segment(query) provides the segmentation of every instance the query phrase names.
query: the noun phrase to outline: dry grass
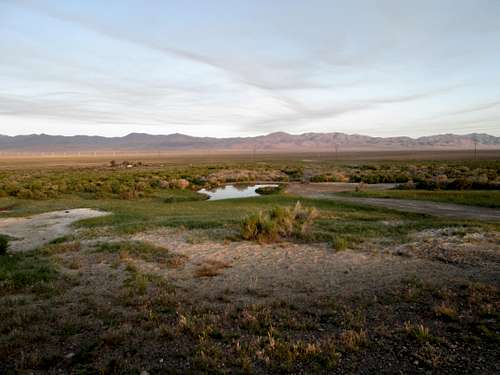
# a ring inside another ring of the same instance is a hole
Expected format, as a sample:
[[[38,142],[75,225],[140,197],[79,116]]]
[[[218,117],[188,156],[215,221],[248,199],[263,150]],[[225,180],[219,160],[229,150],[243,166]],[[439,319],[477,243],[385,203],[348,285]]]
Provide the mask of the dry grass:
[[[405,332],[411,337],[419,342],[423,343],[431,341],[433,337],[432,336],[429,328],[422,324],[416,324],[409,322],[405,322],[404,327]]]
[[[212,277],[217,276],[222,273],[223,269],[231,267],[229,263],[217,260],[207,260],[206,263],[195,270],[194,276],[198,278],[203,277]]]
[[[340,341],[346,350],[351,351],[357,351],[368,342],[368,337],[366,332],[363,328],[359,330],[348,330],[343,332],[340,336]]]
[[[79,241],[74,241],[72,242],[58,242],[49,244],[43,247],[41,250],[42,253],[48,255],[61,254],[71,252],[77,252],[81,250],[81,245]]]
[[[457,319],[457,311],[452,307],[443,302],[439,305],[435,306],[433,309],[434,314],[438,317],[447,320],[453,320]]]

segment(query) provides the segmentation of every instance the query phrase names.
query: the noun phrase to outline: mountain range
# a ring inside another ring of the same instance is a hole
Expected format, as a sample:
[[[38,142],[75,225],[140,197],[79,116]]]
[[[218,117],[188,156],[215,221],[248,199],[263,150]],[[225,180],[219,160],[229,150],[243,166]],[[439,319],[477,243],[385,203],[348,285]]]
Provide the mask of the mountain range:
[[[484,134],[475,133],[463,135],[445,134],[426,136],[417,138],[405,137],[374,137],[355,134],[351,135],[337,132],[329,133],[305,133],[296,135],[283,132],[277,132],[266,135],[251,137],[218,138],[210,137],[197,137],[180,134],[160,135],[154,135],[139,133],[132,133],[122,137],[82,136],[57,136],[42,134],[11,136],[0,135],[0,152],[69,152],[102,151],[141,151],[145,152],[168,151],[214,150],[225,151],[289,151],[334,151],[337,147],[338,151],[353,150],[376,150],[469,149],[475,146],[491,149],[500,149],[500,137]]]

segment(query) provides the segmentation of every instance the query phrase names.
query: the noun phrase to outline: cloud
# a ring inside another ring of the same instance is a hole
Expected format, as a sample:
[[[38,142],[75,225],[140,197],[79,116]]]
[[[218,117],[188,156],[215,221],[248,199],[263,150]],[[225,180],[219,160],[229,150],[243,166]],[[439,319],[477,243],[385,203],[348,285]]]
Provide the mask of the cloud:
[[[311,67],[312,63],[308,61],[297,61],[293,63],[282,64],[270,63],[261,63],[254,65],[217,57],[210,57],[184,49],[163,45],[131,35],[81,17],[61,12],[53,8],[44,7],[38,3],[29,1],[20,1],[18,5],[63,22],[75,24],[84,29],[112,39],[135,45],[215,69],[237,84],[251,87],[285,106],[293,113],[290,118],[322,117],[345,111],[336,108],[317,111],[310,110],[300,101],[289,96],[285,92],[296,90],[327,89],[331,88],[332,84],[321,83],[307,78],[301,69]],[[84,100],[106,101],[106,96],[112,97],[114,101],[121,100],[124,104],[156,95],[161,88],[156,88],[146,85],[133,88],[122,86],[118,87],[102,81],[96,82],[76,78],[58,77],[62,81],[90,88],[100,93],[99,97],[88,98]],[[97,122],[112,119],[113,115],[111,112],[105,114],[100,111],[89,110],[85,111],[81,106],[69,103],[65,106],[62,100],[59,104],[55,106],[43,101],[39,98],[28,99],[33,107],[26,106],[25,111],[20,110],[22,106],[18,105],[16,113],[23,115],[32,115],[36,114],[45,116],[64,117],[89,120],[95,115]],[[360,84],[358,81],[353,83],[337,83],[336,87]],[[200,93],[200,87],[190,87],[192,93]],[[170,83],[166,89],[172,91],[172,87]],[[119,122],[122,116],[114,115]],[[73,68],[73,62],[65,62]],[[347,107],[357,107],[356,104]]]
[[[215,69],[224,74],[235,83],[252,87],[292,107],[293,100],[283,92],[298,90],[327,89],[359,85],[359,81],[351,83],[339,82],[319,82],[307,77],[307,71],[317,71],[320,60],[316,62],[311,59],[304,58],[293,61],[285,61],[281,63],[260,60],[258,64],[232,59],[209,56],[185,49],[159,44],[131,34],[122,32],[91,20],[61,12],[53,8],[42,7],[39,3],[25,0],[17,4],[58,20],[73,24],[103,36],[149,49],[198,64]],[[343,57],[339,64],[344,65]]]
[[[445,113],[432,117],[434,118],[438,118],[452,116],[460,115],[478,112],[495,108],[500,106],[500,101],[493,101],[495,102],[491,102],[472,107],[467,108],[455,111]]]
[[[251,123],[251,125],[260,128],[271,125],[282,125],[293,126],[297,123],[319,119],[325,119],[337,117],[349,113],[371,109],[384,104],[402,103],[417,100],[431,98],[435,96],[444,94],[464,85],[455,85],[413,94],[388,97],[383,97],[371,99],[361,100],[340,104],[336,104],[320,109],[310,109],[297,102],[289,102],[290,106],[294,113],[281,115],[266,119],[256,121]]]
[[[12,12],[12,16],[29,19],[33,16],[46,18],[47,32],[38,37],[30,27],[12,17],[0,31],[14,37],[0,47],[15,52],[0,61],[0,80],[13,84],[0,89],[0,113],[18,116],[42,117],[100,123],[111,123],[136,125],[189,124],[220,128],[232,126],[244,133],[288,129],[308,122],[312,124],[354,113],[349,119],[359,122],[354,126],[366,126],[371,113],[381,114],[375,121],[400,121],[402,130],[417,113],[402,114],[398,104],[418,101],[418,113],[432,114],[438,101],[427,107],[425,100],[449,93],[466,84],[452,85],[461,77],[467,77],[475,85],[482,76],[471,74],[481,70],[463,63],[463,49],[471,47],[471,39],[462,40],[452,35],[458,28],[452,28],[434,38],[435,32],[450,16],[429,11],[428,6],[415,5],[410,9],[390,3],[380,12],[379,6],[363,5],[371,11],[359,14],[359,5],[342,4],[342,16],[325,11],[339,8],[326,2],[313,6],[291,5],[283,12],[282,5],[252,4],[260,17],[256,21],[225,4],[230,18],[217,22],[209,15],[201,20],[191,15],[200,10],[178,5],[169,9],[180,12],[184,25],[143,25],[145,19],[164,21],[163,14],[157,18],[152,13],[151,5],[140,2],[125,5],[131,8],[105,21],[96,11],[110,11],[112,4],[73,5],[25,0],[4,3],[24,12]],[[499,104],[489,92],[491,102],[443,114],[436,117],[461,116],[494,108]],[[60,50],[42,43],[61,30],[67,30],[67,35],[54,43]],[[80,37],[83,44],[67,51],[63,47]],[[459,35],[468,36],[474,33],[460,30]],[[479,46],[475,62],[483,51]],[[420,18],[429,27],[421,28]],[[114,70],[115,58],[121,60]],[[16,49],[17,38],[23,44]],[[152,68],[143,75],[141,69]],[[223,35],[229,31],[234,31],[234,35]],[[97,53],[89,58],[88,51]],[[124,4],[116,2],[120,10]],[[171,36],[182,35],[181,40]]]

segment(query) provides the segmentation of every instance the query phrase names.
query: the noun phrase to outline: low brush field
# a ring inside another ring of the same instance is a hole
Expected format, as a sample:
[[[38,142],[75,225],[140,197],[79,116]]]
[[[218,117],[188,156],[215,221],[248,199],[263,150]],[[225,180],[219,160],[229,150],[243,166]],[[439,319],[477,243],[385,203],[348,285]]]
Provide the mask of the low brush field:
[[[142,374],[189,373],[467,373],[498,374],[498,348],[500,344],[500,223],[444,218],[335,201],[324,197],[307,197],[286,193],[286,189],[258,197],[212,201],[196,191],[232,183],[273,182],[291,184],[336,182],[355,183],[358,191],[342,194],[431,200],[498,208],[500,164],[494,156],[484,160],[462,160],[452,154],[430,160],[407,156],[388,160],[384,157],[346,158],[314,154],[306,155],[212,155],[203,160],[188,156],[139,158],[128,155],[113,159],[55,160],[45,163],[5,158],[0,161],[0,237],[8,252],[0,256],[0,373]],[[38,226],[39,230],[59,230],[53,239],[35,248],[14,246],[19,240],[8,231],[51,211],[61,212]],[[109,214],[81,220],[61,229],[57,217],[78,207],[102,211]],[[365,191],[363,186],[375,183],[397,184],[395,190]]]

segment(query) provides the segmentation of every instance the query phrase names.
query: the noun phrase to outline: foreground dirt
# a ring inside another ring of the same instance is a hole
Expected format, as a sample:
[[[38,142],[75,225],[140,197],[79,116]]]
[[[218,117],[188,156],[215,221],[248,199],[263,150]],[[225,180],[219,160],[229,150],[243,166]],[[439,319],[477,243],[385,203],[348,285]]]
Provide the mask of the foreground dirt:
[[[186,242],[185,232],[164,230],[135,235],[132,239],[148,242],[168,249],[172,253],[184,256],[188,259],[182,268],[165,270],[158,264],[138,263],[144,272],[151,272],[168,277],[178,287],[199,298],[215,299],[230,296],[233,301],[244,302],[253,302],[257,299],[289,298],[322,296],[331,293],[349,295],[366,293],[370,295],[373,290],[386,290],[403,278],[421,277],[430,282],[444,284],[465,279],[482,282],[495,280],[500,274],[500,234],[485,235],[480,233],[466,237],[458,235],[444,236],[442,232],[429,231],[417,234],[406,247],[391,248],[372,242],[364,244],[362,249],[348,250],[337,252],[326,244],[309,245],[284,242],[276,244],[261,245],[251,242],[222,242],[204,241],[198,244]],[[217,277],[196,277],[197,270],[214,265]],[[466,259],[465,264],[471,263],[480,268],[459,266],[449,260],[459,255]],[[439,254],[445,248],[451,248],[448,253],[440,254],[444,261],[429,256],[423,252],[432,250]]]
[[[0,233],[8,235],[13,238],[10,242],[9,248],[10,252],[27,251],[35,249],[59,237],[67,235],[71,233],[71,223],[85,219],[104,216],[108,213],[86,208],[81,208],[62,211],[56,211],[35,215],[29,217],[11,218],[6,218],[0,219]]]
[[[0,284],[0,373],[146,374],[185,373],[289,373],[360,374],[465,373],[498,374],[500,288],[500,233],[468,227],[415,231],[405,243],[388,245],[382,239],[365,242],[357,247],[338,252],[324,244],[281,243],[269,244],[224,240],[223,233],[199,230],[155,230],[128,236],[88,238],[88,234],[74,233],[77,240],[45,246],[36,253],[55,264],[61,276],[51,282],[17,290]],[[140,244],[122,248],[101,244]],[[143,247],[145,243],[156,246],[153,254]]]
[[[336,195],[333,193],[355,190],[345,184],[329,183],[323,183],[319,184],[295,184],[286,189],[288,193],[310,197],[318,197],[331,199],[342,202],[360,204],[386,208],[400,211],[425,214],[436,216],[462,219],[492,221],[500,221],[500,210],[491,208],[460,205],[456,204],[404,199],[377,198],[347,197]],[[373,189],[386,189],[390,187],[379,186],[391,184],[377,184],[375,185],[366,185],[368,190]]]

